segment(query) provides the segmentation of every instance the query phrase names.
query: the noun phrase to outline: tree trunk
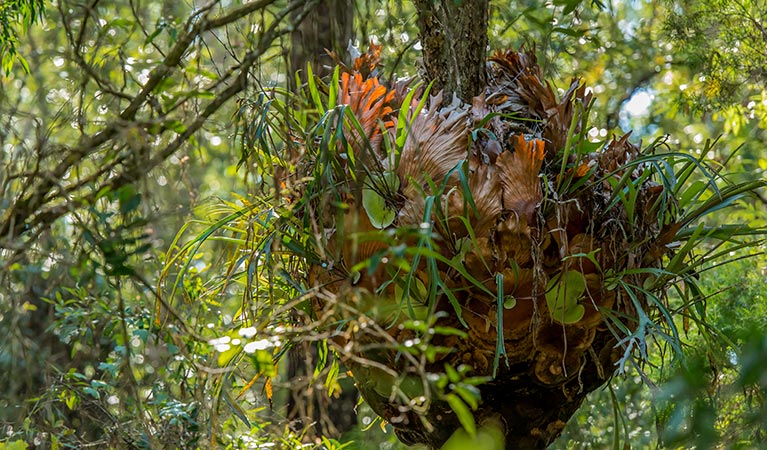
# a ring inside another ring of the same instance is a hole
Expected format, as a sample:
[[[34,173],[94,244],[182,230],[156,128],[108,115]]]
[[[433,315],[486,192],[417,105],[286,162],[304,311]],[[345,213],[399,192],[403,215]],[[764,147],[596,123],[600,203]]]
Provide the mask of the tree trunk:
[[[311,65],[313,73],[321,77],[329,74],[336,63],[328,56],[326,49],[335,52],[339,57],[343,57],[349,44],[349,40],[354,38],[353,21],[353,7],[345,0],[322,0],[317,3],[309,17],[296,25],[291,35],[291,43],[288,61],[288,81],[291,89],[295,89],[295,72],[306,70],[307,62]],[[306,3],[307,0],[291,0],[292,3]],[[306,80],[306,74],[302,73],[301,79]]]
[[[355,389],[344,389],[337,398],[329,399],[327,387],[319,388],[313,384],[321,381],[312,381],[313,375],[319,356],[315,343],[305,342],[290,348],[288,357],[287,378],[292,386],[287,407],[287,418],[292,428],[299,432],[303,431],[306,427],[313,427],[313,432],[307,433],[306,437],[312,439],[318,436],[337,437],[353,428],[356,423],[356,406],[358,395]],[[347,0],[320,0],[306,19],[295,25],[292,33],[288,61],[288,85],[293,92],[297,89],[295,73],[300,72],[302,82],[306,81],[306,66],[310,65],[313,73],[321,78],[330,75],[336,63],[328,54],[328,50],[335,52],[340,57],[344,56],[350,40],[354,40],[353,17],[353,8]],[[291,0],[291,3],[306,3],[308,0]],[[335,356],[328,355],[328,366]],[[304,8],[298,8],[299,13]]]
[[[485,64],[488,41],[487,35],[488,19],[488,0],[415,0],[418,15],[419,35],[423,50],[423,62],[427,79],[434,82],[433,93],[443,89],[444,96],[449,100],[454,94],[466,103],[471,103],[472,98],[481,93],[485,85]]]

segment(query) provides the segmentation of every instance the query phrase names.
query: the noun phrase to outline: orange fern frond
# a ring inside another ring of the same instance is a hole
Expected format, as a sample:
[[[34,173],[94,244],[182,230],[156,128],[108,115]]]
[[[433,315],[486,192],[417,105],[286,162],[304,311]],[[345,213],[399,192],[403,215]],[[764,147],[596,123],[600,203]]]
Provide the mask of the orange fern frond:
[[[504,152],[498,159],[497,163],[500,169],[501,184],[503,188],[503,209],[514,211],[519,218],[525,218],[528,224],[532,223],[535,209],[543,197],[540,181],[538,177],[544,157],[544,150],[545,144],[543,140],[535,139],[528,141],[521,135],[516,135],[514,139],[515,153]]]
[[[354,71],[355,71],[364,75],[371,75],[377,68],[381,66],[380,57],[382,48],[382,44],[376,45],[371,42],[366,53],[355,59],[354,64]]]
[[[338,102],[349,106],[360,124],[365,136],[360,136],[356,127],[347,127],[345,134],[347,139],[357,151],[369,146],[378,155],[382,140],[381,123],[386,130],[394,125],[391,116],[393,109],[391,105],[395,93],[379,83],[377,78],[364,79],[360,73],[351,74],[344,72],[341,76]]]

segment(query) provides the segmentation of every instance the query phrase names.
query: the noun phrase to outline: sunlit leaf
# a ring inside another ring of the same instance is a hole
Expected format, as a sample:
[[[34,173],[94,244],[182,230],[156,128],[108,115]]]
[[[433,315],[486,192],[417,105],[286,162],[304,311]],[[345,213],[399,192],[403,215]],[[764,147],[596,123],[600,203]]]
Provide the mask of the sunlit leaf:
[[[582,318],[585,313],[585,308],[577,302],[584,294],[586,287],[586,281],[583,275],[579,272],[571,270],[552,278],[548,283],[545,296],[551,317],[555,320],[565,324],[569,324],[577,322]]]
[[[385,228],[392,224],[396,216],[396,211],[393,206],[388,203],[385,196],[387,192],[396,192],[399,188],[399,178],[394,172],[385,172],[382,176],[369,179],[362,191],[362,200],[363,206],[370,221],[373,226],[380,229]]]
[[[451,393],[446,395],[446,400],[456,415],[463,428],[473,437],[476,433],[476,424],[475,419],[471,411],[460,397],[456,394]]]

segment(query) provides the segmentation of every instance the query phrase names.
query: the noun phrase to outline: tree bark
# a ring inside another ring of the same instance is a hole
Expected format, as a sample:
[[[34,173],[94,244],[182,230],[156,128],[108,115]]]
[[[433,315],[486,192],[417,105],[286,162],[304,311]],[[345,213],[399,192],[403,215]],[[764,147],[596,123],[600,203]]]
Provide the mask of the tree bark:
[[[291,89],[295,89],[295,72],[305,70],[308,62],[311,66],[313,73],[321,77],[329,74],[336,63],[328,55],[325,49],[333,51],[340,57],[344,56],[350,40],[354,38],[353,22],[354,10],[352,5],[346,0],[322,0],[317,3],[309,18],[300,22],[294,29],[291,35],[291,45],[288,58],[289,82]],[[307,0],[291,0],[291,3],[306,3]],[[306,80],[306,74],[301,75],[302,80]]]
[[[480,93],[485,86],[486,76],[485,64],[488,41],[487,35],[488,19],[488,0],[415,0],[418,16],[419,35],[423,51],[423,64],[428,80],[434,82],[433,93],[442,90],[448,100],[454,94],[466,103],[471,103],[472,98]]]

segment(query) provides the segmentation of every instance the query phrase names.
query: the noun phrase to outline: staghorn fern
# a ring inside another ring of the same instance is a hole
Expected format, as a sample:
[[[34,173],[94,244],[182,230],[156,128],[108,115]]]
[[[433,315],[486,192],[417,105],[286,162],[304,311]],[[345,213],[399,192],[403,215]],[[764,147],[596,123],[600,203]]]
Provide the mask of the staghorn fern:
[[[227,330],[218,330],[218,335],[254,328],[260,335],[299,340],[327,339],[353,373],[363,397],[392,425],[404,442],[440,446],[459,426],[474,434],[478,424],[496,424],[505,432],[507,448],[543,448],[556,437],[587,394],[628,364],[640,366],[653,342],[666,342],[682,357],[678,317],[695,321],[708,330],[697,274],[709,262],[725,258],[731,248],[750,247],[765,230],[729,224],[706,226],[702,220],[766,185],[762,180],[733,184],[703,158],[668,150],[661,139],[642,149],[630,143],[627,135],[600,145],[585,139],[591,98],[576,80],[559,100],[543,78],[532,53],[498,52],[489,60],[489,86],[471,105],[448,103],[422,86],[387,88],[360,73],[375,73],[375,49],[367,65],[335,72],[328,86],[310,78],[306,97],[317,113],[291,106],[266,93],[242,105],[239,118],[244,164],[263,182],[260,193],[218,219],[168,259],[166,274],[176,273],[165,301],[168,307],[201,246],[214,238],[227,244],[227,275],[212,280],[200,298],[208,302],[242,293],[242,307]],[[265,370],[264,349],[249,359],[244,348],[234,348],[223,365],[251,363],[251,372]],[[673,304],[665,292],[675,289],[683,304]],[[274,360],[284,353],[285,344],[271,352]],[[333,386],[335,379],[315,380]]]

